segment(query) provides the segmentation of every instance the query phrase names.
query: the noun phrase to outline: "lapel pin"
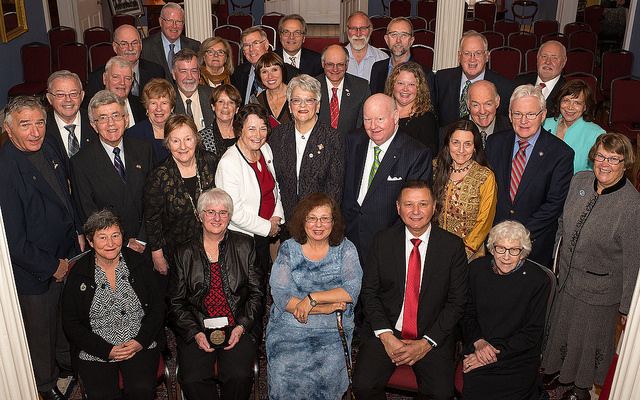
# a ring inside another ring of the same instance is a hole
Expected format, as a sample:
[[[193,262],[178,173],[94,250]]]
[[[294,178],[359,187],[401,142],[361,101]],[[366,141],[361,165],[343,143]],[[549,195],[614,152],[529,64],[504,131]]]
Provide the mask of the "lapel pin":
[[[36,176],[32,176],[32,178],[34,181],[37,180]]]
[[[142,169],[142,166],[138,164],[136,164],[136,168],[138,169]]]
[[[309,158],[313,158],[313,153],[309,153]]]
[[[585,191],[581,189],[579,192],[579,195],[582,197],[584,197],[586,193],[585,192]]]
[[[544,154],[544,152],[540,151],[539,154],[539,155],[541,158]]]
[[[349,89],[345,89],[346,95],[346,96],[350,96],[350,92]]]
[[[85,283],[82,283],[80,286],[80,291],[86,291],[86,287]]]
[[[322,144],[320,144],[317,146],[319,150],[323,150],[324,149],[324,145]]]

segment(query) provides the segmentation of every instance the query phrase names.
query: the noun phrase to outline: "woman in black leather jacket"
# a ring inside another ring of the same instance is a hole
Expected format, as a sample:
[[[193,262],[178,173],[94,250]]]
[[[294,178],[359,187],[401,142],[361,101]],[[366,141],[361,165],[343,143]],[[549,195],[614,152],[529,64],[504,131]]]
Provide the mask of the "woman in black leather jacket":
[[[261,330],[259,322],[264,305],[264,292],[262,270],[255,266],[255,252],[252,238],[244,234],[227,229],[233,210],[232,198],[220,188],[213,188],[203,193],[198,200],[197,208],[198,216],[202,224],[202,235],[178,247],[175,253],[175,268],[171,269],[169,285],[169,320],[177,335],[179,379],[188,400],[217,398],[217,392],[213,378],[213,366],[217,359],[223,397],[231,399],[248,399],[251,392],[252,366],[256,353]],[[228,326],[225,333],[228,341],[223,347],[214,348],[210,325],[214,320]]]

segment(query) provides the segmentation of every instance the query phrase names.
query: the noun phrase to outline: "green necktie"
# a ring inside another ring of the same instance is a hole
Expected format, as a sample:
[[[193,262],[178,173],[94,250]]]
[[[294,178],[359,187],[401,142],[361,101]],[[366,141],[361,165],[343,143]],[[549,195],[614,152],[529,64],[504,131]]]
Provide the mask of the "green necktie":
[[[374,148],[374,158],[372,166],[369,175],[368,182],[368,186],[369,188],[371,184],[379,167],[380,163],[379,156],[381,152],[381,151],[380,147],[376,146]]]
[[[464,117],[469,114],[468,106],[467,104],[469,85],[470,87],[471,82],[470,80],[466,80],[465,84],[461,93],[459,104],[459,116],[460,118]]]

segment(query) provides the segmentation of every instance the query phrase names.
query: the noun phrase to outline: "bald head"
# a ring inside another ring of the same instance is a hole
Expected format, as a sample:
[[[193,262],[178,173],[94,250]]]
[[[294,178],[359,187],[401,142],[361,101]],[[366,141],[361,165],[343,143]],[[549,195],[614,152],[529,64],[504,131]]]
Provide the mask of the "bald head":
[[[328,46],[323,52],[321,59],[325,75],[334,86],[338,86],[343,79],[348,66],[348,52],[343,46],[336,44]]]
[[[492,82],[485,80],[481,80],[475,82],[469,86],[468,99],[468,106],[470,113],[470,117],[481,130],[489,127],[495,119],[497,109],[500,103],[500,97],[495,86]]]
[[[365,131],[371,140],[377,145],[382,145],[390,139],[396,131],[398,126],[399,114],[395,102],[392,97],[381,93],[370,96],[365,102],[363,108],[363,119]]]
[[[142,42],[138,30],[133,26],[125,24],[118,27],[114,32],[112,47],[117,56],[121,56],[134,65],[137,63],[141,53],[142,47]]]

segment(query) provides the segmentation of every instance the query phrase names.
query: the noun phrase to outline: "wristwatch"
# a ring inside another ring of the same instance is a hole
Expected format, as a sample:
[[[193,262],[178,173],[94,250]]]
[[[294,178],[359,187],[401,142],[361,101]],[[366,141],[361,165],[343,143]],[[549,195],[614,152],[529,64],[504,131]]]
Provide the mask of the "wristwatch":
[[[316,306],[318,305],[316,304],[318,304],[316,300],[315,300],[311,297],[310,293],[306,296],[309,298],[311,306],[312,306],[312,308]]]

